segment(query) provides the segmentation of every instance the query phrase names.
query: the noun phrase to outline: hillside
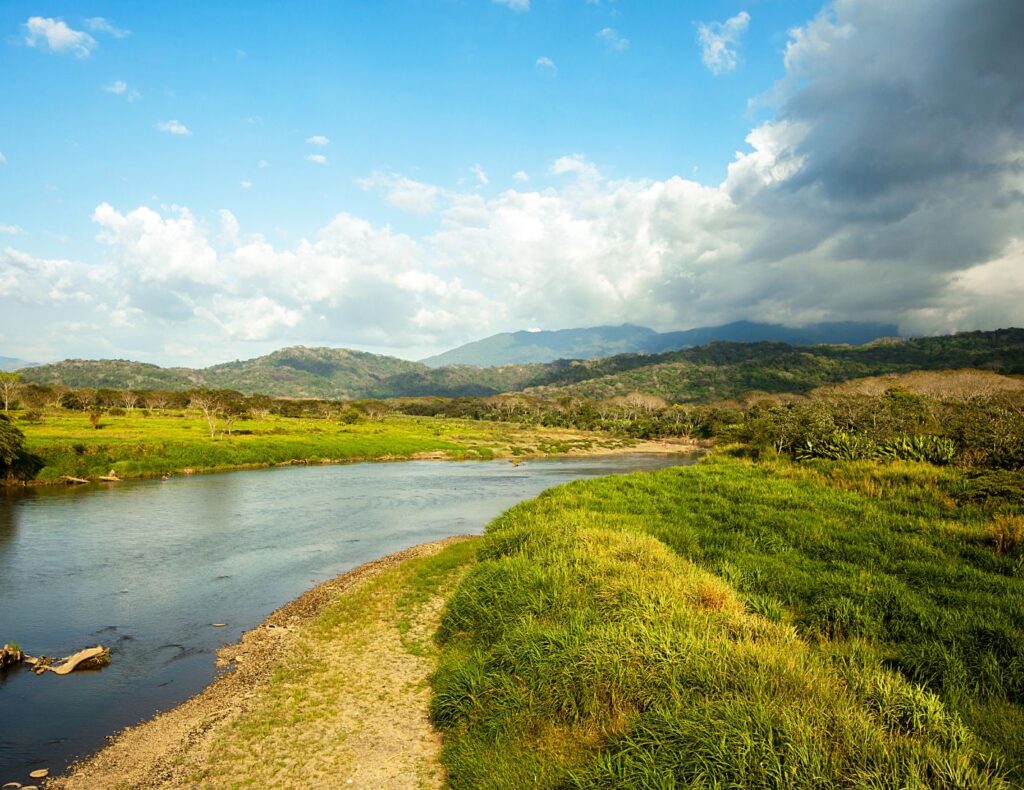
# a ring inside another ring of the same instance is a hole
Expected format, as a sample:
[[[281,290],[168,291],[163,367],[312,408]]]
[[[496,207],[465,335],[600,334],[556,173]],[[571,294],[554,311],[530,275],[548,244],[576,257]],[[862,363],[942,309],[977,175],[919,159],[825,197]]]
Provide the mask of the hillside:
[[[749,342],[774,341],[797,345],[812,345],[821,343],[858,345],[898,334],[898,327],[886,324],[850,322],[818,323],[799,328],[745,321],[739,321],[725,325],[662,333],[637,325],[605,326],[547,331],[524,331],[498,334],[422,360],[427,366],[465,365],[486,366],[551,362],[561,359],[593,359],[627,353],[658,353],[707,344],[716,341]]]
[[[528,391],[549,397],[570,396],[601,399],[639,391],[679,402],[702,402],[735,397],[750,391],[803,393],[814,388],[851,379],[921,370],[945,370],[963,368],[985,369],[1012,375],[1024,375],[1024,329],[1007,329],[990,332],[972,332],[949,336],[917,338],[904,341],[879,341],[863,346],[792,346],[782,343],[719,343],[657,355],[624,355],[598,360],[555,363]]]
[[[247,394],[260,393],[279,397],[347,399],[428,396],[487,396],[510,391],[526,391],[544,397],[576,396],[601,399],[639,391],[679,402],[704,402],[735,397],[750,391],[799,393],[852,379],[921,370],[982,369],[1013,375],[1024,375],[1024,332],[1021,328],[898,341],[878,341],[862,346],[795,346],[777,342],[745,343],[721,342],[660,354],[624,354],[596,360],[561,360],[549,363],[482,368],[459,366],[432,368],[420,363],[344,349],[291,347],[256,359],[227,363],[202,369],[172,368],[121,360],[69,360],[22,371],[25,381],[83,387],[185,390],[197,387],[231,388]]]

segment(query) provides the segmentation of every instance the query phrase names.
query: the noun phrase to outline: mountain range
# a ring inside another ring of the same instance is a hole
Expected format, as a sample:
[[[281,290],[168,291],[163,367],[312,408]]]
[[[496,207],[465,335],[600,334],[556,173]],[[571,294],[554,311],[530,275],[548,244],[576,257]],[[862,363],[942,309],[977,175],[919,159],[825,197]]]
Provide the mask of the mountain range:
[[[1024,376],[1024,329],[1007,329],[990,332],[970,332],[951,336],[879,340],[863,345],[795,345],[773,341],[740,343],[721,341],[658,354],[630,353],[591,359],[562,359],[552,362],[479,367],[459,365],[441,367],[346,349],[290,347],[265,356],[198,369],[170,368],[123,360],[71,360],[24,369],[21,376],[28,382],[95,388],[184,390],[201,387],[230,388],[249,394],[260,393],[279,397],[349,399],[430,396],[482,396],[521,391],[542,396],[606,398],[638,391],[680,402],[703,402],[733,398],[752,391],[797,393],[859,377],[920,370],[978,368]]]
[[[646,327],[628,324],[557,330],[525,331],[497,334],[424,359],[423,363],[433,368],[451,365],[470,365],[484,367],[512,364],[546,363],[562,359],[592,359],[626,353],[662,353],[719,341],[746,342],[775,341],[793,345],[840,344],[860,345],[880,338],[898,336],[898,327],[890,324],[855,322],[830,322],[813,324],[799,328],[745,321],[739,321],[723,325],[660,333]]]

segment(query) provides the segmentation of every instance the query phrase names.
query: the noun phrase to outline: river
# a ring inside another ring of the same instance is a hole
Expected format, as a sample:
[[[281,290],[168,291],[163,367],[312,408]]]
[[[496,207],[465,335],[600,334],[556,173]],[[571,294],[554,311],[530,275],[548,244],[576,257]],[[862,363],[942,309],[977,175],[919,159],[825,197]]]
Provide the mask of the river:
[[[105,736],[185,700],[215,678],[214,655],[277,608],[314,585],[365,562],[414,545],[458,534],[481,533],[487,522],[512,505],[568,480],[652,469],[692,462],[691,456],[621,455],[527,461],[517,467],[505,461],[368,463],[246,471],[166,480],[0,492],[0,642],[15,641],[31,655],[63,656],[99,642],[111,648],[112,664],[101,671],[37,676],[23,668],[0,674],[0,783],[23,777],[30,770],[44,766],[54,773],[105,744]]]

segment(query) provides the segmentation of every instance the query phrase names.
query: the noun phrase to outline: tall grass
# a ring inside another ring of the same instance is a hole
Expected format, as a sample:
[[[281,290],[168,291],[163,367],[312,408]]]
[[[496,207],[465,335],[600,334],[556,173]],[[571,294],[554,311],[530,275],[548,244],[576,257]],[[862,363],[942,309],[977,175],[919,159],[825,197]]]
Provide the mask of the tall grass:
[[[490,526],[476,566],[449,601],[438,637],[445,648],[434,682],[432,715],[445,734],[444,760],[455,787],[1004,787],[1003,771],[1020,782],[1024,730],[1024,585],[1019,554],[994,551],[981,508],[957,508],[947,489],[954,473],[935,480],[931,468],[914,464],[878,465],[874,492],[852,490],[869,465],[840,486],[839,466],[754,465],[723,458],[694,467],[569,484],[513,509]]]

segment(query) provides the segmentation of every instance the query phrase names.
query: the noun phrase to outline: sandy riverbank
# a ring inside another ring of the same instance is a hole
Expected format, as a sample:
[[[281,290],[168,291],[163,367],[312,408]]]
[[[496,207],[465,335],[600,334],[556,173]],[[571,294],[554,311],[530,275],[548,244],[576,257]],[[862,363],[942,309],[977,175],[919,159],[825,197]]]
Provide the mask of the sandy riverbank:
[[[434,664],[429,644],[444,599],[440,589],[418,601],[412,612],[398,603],[418,561],[472,538],[461,536],[425,544],[369,562],[319,585],[272,613],[265,621],[219,652],[218,662],[235,667],[217,678],[207,689],[173,709],[113,736],[109,745],[47,784],[48,788],[138,788],[225,787],[255,779],[262,786],[361,787],[439,787],[443,779],[437,760],[441,742],[427,719],[429,692],[427,681]],[[332,610],[362,596],[358,606],[331,627]],[[275,708],[282,704],[295,721],[283,721]],[[315,726],[305,726],[303,715],[315,714]],[[408,642],[410,629],[421,633],[419,642]],[[309,671],[287,674],[294,666],[307,664]],[[293,702],[279,698],[284,690]]]

